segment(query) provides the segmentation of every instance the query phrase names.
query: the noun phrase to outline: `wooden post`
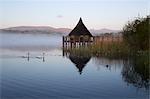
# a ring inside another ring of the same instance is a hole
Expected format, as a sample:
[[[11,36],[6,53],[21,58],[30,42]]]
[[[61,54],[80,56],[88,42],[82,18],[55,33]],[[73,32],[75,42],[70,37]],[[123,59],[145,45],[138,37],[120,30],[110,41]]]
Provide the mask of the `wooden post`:
[[[27,60],[29,61],[30,56],[29,55],[30,53],[28,51]]]
[[[64,35],[62,39],[63,47],[64,49]]]
[[[72,47],[72,41],[70,41],[71,49]]]
[[[80,43],[81,43],[80,40],[80,36],[79,38],[79,48],[81,44]]]

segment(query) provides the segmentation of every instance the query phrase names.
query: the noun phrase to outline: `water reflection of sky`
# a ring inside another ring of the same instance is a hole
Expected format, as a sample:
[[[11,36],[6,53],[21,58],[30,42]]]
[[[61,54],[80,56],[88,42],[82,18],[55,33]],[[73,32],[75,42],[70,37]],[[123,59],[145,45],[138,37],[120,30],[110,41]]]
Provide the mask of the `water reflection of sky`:
[[[56,47],[60,46],[61,42],[62,39],[60,35],[56,35],[44,34],[38,34],[40,35],[36,34],[18,34],[4,33],[6,34],[2,33],[0,35],[1,40],[0,47],[11,47],[9,48],[14,47],[24,47],[22,48],[28,47],[35,48],[32,46],[39,47],[47,47],[45,46],[50,47]]]
[[[26,59],[22,58],[5,58],[1,59],[2,64],[1,65],[2,73],[1,77],[2,83],[1,82],[2,88],[2,97],[15,97],[15,98],[23,96],[27,98],[32,97],[39,99],[45,97],[52,97],[55,99],[58,97],[60,98],[63,97],[67,98],[72,97],[89,98],[96,97],[94,98],[99,99],[99,97],[103,97],[104,99],[113,98],[126,98],[146,99],[147,96],[148,98],[148,92],[145,91],[145,89],[139,89],[133,86],[129,85],[125,82],[122,79],[121,72],[121,68],[124,66],[119,61],[113,60],[116,62],[106,62],[109,60],[105,59],[103,60],[103,64],[97,64],[96,60],[92,58],[86,65],[83,70],[83,73],[80,75],[77,68],[74,65],[68,58],[60,56],[58,56],[63,54],[61,54],[61,50],[58,50],[51,53],[58,52],[54,54],[56,55],[50,55],[51,52],[45,56],[45,62],[39,59],[33,58],[31,58],[28,62]],[[106,64],[110,65],[112,69],[110,70],[105,66]],[[101,69],[96,69],[99,68]]]
[[[0,54],[0,58],[1,66],[0,64],[1,74],[1,79],[0,83],[1,87],[1,98],[8,99],[12,98],[16,99],[17,98],[24,97],[25,99],[30,98],[40,99],[47,98],[59,99],[58,98],[64,99],[69,98],[69,99],[73,98],[82,99],[86,98],[87,99],[101,99],[99,98],[108,99],[148,99],[148,94],[149,90],[135,86],[124,81],[123,77],[122,72],[127,72],[121,70],[126,70],[124,64],[124,60],[102,58],[102,57],[96,58],[98,57],[91,57],[90,59],[83,68],[81,75],[78,69],[72,61],[67,57],[62,55],[62,51],[60,47],[59,48],[55,47],[51,47],[50,49],[43,49],[39,50],[38,48],[34,50],[30,48],[28,50],[14,49],[14,50],[7,48],[1,49],[2,53]],[[26,35],[25,39],[18,40],[18,38],[16,43],[10,43],[10,41],[16,37],[13,37],[9,40],[10,44],[19,46],[25,46],[20,42],[24,42],[23,40],[29,39],[25,45],[29,43],[38,46],[38,42],[42,41],[40,44],[51,46],[51,40],[49,40],[51,37],[45,35],[41,36],[38,36],[34,38],[36,42],[31,42],[33,38],[27,37],[30,35]],[[42,53],[46,53],[44,56],[45,60],[43,63],[42,58],[36,58],[38,57],[42,57]],[[28,52],[30,53],[30,59],[24,58],[21,56],[27,56]],[[60,41],[56,45],[61,43],[61,37],[55,39]],[[3,44],[7,43],[7,39],[6,42],[3,38]],[[40,40],[40,38],[47,40]],[[53,38],[52,41],[56,41]],[[35,39],[39,38],[39,40]]]

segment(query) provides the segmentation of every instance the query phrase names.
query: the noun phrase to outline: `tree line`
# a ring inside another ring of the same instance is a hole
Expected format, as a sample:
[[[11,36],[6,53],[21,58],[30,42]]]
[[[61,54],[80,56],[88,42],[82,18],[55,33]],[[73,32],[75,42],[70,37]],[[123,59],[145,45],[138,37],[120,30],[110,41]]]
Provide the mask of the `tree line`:
[[[141,18],[137,18],[133,21],[129,21],[123,28],[123,38],[127,45],[132,49],[136,51],[148,51],[149,47],[150,31],[149,32],[150,26],[149,27],[150,20],[150,16],[146,16],[148,17]]]

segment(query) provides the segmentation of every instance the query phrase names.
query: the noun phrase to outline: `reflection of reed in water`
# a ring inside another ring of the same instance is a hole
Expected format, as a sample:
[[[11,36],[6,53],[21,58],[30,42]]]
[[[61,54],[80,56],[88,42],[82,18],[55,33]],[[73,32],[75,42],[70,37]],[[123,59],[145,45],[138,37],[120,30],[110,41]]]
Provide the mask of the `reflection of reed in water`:
[[[150,82],[149,73],[149,65],[148,58],[144,57],[136,57],[132,58],[126,62],[125,62],[122,70],[122,74],[124,81],[128,83],[129,84],[131,84],[135,86],[136,87],[140,88],[144,88],[149,89]]]
[[[90,60],[91,59],[91,55],[86,52],[86,50],[82,49],[83,50],[79,49],[73,49],[67,50],[63,49],[63,56],[65,56],[70,59],[73,64],[77,67],[80,74],[82,74],[83,69]]]
[[[103,57],[93,57],[92,60],[95,64],[98,64],[94,66],[97,66],[98,71],[101,67],[102,66],[104,66],[110,70],[114,69],[115,71],[118,67],[120,69],[121,68],[123,64],[123,60],[121,59],[110,59]]]
[[[139,57],[135,56],[137,57],[132,57],[131,59],[131,57],[127,59],[110,59],[102,57],[96,57],[92,58],[92,61],[96,62],[94,63],[99,65],[96,65],[98,69],[100,69],[101,66],[105,66],[107,68],[111,70],[113,69],[116,70],[117,68],[122,69],[122,72],[121,72],[123,80],[128,84],[132,84],[134,86],[138,88],[144,88],[149,89],[150,82],[149,71],[149,64],[148,57],[144,56],[143,57],[141,56]]]

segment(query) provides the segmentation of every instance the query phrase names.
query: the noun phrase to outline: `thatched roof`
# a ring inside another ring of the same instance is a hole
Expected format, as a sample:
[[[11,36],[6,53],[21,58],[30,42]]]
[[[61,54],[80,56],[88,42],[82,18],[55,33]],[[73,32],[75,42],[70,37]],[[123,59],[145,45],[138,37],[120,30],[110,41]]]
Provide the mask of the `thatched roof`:
[[[83,23],[81,17],[78,23],[74,29],[69,33],[69,36],[73,35],[76,36],[85,35],[92,36],[92,34],[91,34]]]

